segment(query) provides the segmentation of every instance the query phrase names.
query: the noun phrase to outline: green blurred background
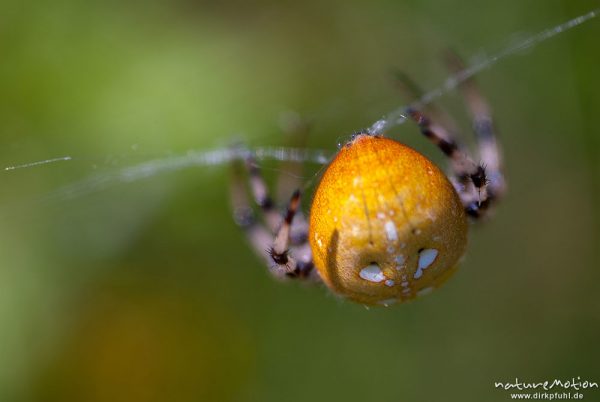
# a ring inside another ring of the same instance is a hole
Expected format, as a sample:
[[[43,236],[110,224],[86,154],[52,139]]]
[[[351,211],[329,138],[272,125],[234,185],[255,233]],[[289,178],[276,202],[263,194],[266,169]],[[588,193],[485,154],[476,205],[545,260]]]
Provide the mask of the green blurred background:
[[[437,2],[433,1],[190,1],[1,1],[0,5],[0,167],[69,155],[73,160],[0,173],[0,401],[504,401],[508,392],[494,389],[493,381],[538,380],[578,377],[600,382],[600,257],[600,177],[598,112],[600,108],[600,18],[496,65],[477,77],[493,108],[505,151],[510,192],[491,223],[472,229],[467,258],[456,276],[444,288],[416,302],[387,309],[370,309],[334,298],[325,288],[274,282],[233,223],[228,208],[228,166],[186,168],[68,198],[45,198],[57,189],[98,173],[189,151],[226,147],[235,137],[255,146],[279,146],[286,142],[277,123],[280,113],[293,109],[315,122],[307,146],[334,151],[340,138],[371,123],[408,100],[395,90],[391,72],[400,67],[428,89],[440,84],[446,76],[439,54],[449,45],[466,57],[478,57],[596,7],[596,1]],[[444,162],[409,123],[387,133]],[[470,126],[458,93],[450,93],[441,100],[469,135]],[[280,169],[267,161],[264,168],[270,183]],[[585,392],[586,400],[600,400],[600,390]],[[305,173],[307,181],[319,167],[312,164]]]

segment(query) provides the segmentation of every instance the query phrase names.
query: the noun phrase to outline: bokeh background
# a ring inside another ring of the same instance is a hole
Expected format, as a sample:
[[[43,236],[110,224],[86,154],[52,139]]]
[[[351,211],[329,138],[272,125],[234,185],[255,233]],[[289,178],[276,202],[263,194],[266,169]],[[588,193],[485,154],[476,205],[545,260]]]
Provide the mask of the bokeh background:
[[[335,298],[323,288],[273,281],[231,220],[228,203],[229,166],[191,167],[127,182],[112,180],[106,185],[87,185],[71,198],[56,189],[149,160],[228,146],[235,138],[254,146],[278,146],[286,143],[277,119],[291,109],[314,121],[307,147],[335,151],[337,142],[409,100],[393,85],[393,69],[405,70],[426,88],[436,87],[447,75],[439,56],[447,46],[475,59],[598,6],[596,1],[461,2],[413,1],[130,1],[1,1],[0,7],[0,167],[69,155],[73,160],[0,172],[0,401],[482,401],[507,401],[509,393],[494,388],[493,382],[577,377],[600,382],[600,220],[600,176],[598,112],[600,108],[600,20],[596,19],[488,69],[477,77],[493,108],[505,151],[510,191],[491,223],[472,229],[468,255],[457,275],[442,289],[415,302],[391,308],[370,309]],[[387,133],[445,162],[409,123]],[[439,102],[454,115],[469,139],[470,125],[458,93],[450,93]],[[286,169],[265,161],[265,172],[270,182]],[[320,166],[308,165],[303,177],[309,181]],[[600,400],[600,390],[585,392],[586,400]]]

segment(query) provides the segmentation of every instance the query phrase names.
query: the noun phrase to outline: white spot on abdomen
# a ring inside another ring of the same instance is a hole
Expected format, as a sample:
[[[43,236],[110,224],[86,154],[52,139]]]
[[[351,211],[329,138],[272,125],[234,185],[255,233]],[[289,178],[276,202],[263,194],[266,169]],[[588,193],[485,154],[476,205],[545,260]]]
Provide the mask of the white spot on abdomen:
[[[389,241],[395,241],[399,238],[398,237],[395,225],[392,221],[387,221],[385,224],[385,229],[387,237]]]
[[[385,280],[386,278],[378,265],[373,263],[369,265],[364,268],[359,272],[359,276],[363,279],[373,282],[380,282]]]
[[[414,279],[418,279],[423,275],[423,270],[428,268],[435,260],[439,252],[435,249],[423,249],[419,254],[419,258],[418,263],[417,270],[414,275]]]
[[[395,286],[393,285],[395,284],[394,280],[389,279],[385,281],[385,285],[389,287]]]
[[[436,258],[439,252],[435,249],[425,249],[420,252],[419,256],[418,267],[422,269],[426,269],[427,268],[433,263]]]
[[[319,248],[322,248],[323,246],[322,240],[321,239],[318,233],[315,233],[314,237],[317,242]]]

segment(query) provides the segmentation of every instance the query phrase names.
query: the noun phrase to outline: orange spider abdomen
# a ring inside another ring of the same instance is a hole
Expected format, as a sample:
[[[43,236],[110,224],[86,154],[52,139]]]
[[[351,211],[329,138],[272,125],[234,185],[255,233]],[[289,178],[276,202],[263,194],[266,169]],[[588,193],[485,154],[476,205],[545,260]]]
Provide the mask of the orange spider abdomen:
[[[391,139],[362,134],[343,147],[324,173],[313,199],[310,214],[310,241],[314,262],[323,280],[334,292],[357,302],[372,305],[386,305],[411,299],[441,285],[454,271],[467,243],[467,222],[463,207],[455,190],[442,171],[420,153]]]

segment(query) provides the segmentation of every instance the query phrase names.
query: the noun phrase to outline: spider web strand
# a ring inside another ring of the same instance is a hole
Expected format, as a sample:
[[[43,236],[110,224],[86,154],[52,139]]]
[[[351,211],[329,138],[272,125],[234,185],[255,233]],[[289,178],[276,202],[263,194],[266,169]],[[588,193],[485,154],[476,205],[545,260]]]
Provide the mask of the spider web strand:
[[[407,106],[400,107],[392,111],[385,117],[372,124],[368,131],[373,134],[381,134],[386,130],[404,123],[407,119],[406,112],[407,108],[421,108],[439,98],[446,93],[455,89],[462,83],[484,70],[492,66],[506,58],[516,53],[536,46],[543,42],[580,25],[598,16],[600,8],[598,8],[548,29],[543,30],[505,48],[497,53],[487,57],[477,63],[471,65],[446,79],[440,86],[424,94],[421,98]]]
[[[58,199],[71,199],[102,190],[120,183],[128,183],[148,178],[163,173],[201,166],[218,166],[238,160],[242,160],[251,155],[258,160],[266,160],[287,161],[319,164],[323,165],[328,163],[333,154],[324,150],[281,147],[237,148],[223,148],[210,151],[190,151],[185,154],[159,158],[112,171],[108,171],[97,174],[58,189],[47,196],[45,200]]]

